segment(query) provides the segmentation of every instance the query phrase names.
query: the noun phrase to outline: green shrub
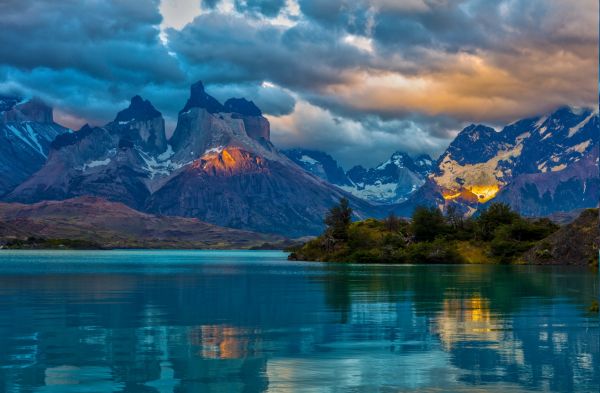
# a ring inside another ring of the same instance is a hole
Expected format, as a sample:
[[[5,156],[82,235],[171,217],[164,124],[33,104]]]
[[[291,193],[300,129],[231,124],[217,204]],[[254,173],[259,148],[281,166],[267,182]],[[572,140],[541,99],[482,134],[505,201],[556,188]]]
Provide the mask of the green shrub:
[[[415,243],[406,248],[406,259],[409,263],[413,263],[417,264],[421,263],[442,264],[446,264],[463,263],[464,261],[458,252],[454,243],[453,242],[449,242],[441,238],[439,238],[432,242],[425,242]]]
[[[447,234],[450,230],[442,213],[440,210],[434,207],[425,207],[419,206],[414,210],[410,229],[416,241],[421,242],[432,241],[436,238]]]
[[[481,212],[475,221],[476,225],[476,234],[480,239],[488,241],[494,237],[496,231],[500,226],[509,225],[519,218],[518,213],[514,212],[507,204],[501,203],[492,203],[489,207]]]

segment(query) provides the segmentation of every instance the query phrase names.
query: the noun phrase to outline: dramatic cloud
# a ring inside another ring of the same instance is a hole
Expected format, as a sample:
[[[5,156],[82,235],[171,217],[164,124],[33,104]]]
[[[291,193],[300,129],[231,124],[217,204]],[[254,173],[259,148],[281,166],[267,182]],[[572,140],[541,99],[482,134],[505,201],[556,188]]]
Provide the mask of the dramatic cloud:
[[[438,154],[465,123],[482,122],[498,125],[526,116],[547,112],[560,105],[597,106],[598,92],[598,2],[594,0],[403,0],[70,0],[6,0],[0,3],[0,90],[41,96],[57,107],[57,118],[74,127],[88,121],[99,123],[111,120],[133,94],[143,94],[163,112],[171,128],[188,94],[189,84],[202,78],[211,93],[222,100],[232,96],[244,96],[255,101],[268,116],[273,126],[273,140],[280,147],[309,147],[331,152],[347,166],[357,163],[377,163],[395,150]]]
[[[334,156],[347,169],[358,164],[370,166],[377,165],[389,158],[392,153],[399,150],[415,155],[426,152],[437,156],[446,145],[446,140],[455,136],[458,124],[451,119],[426,117],[417,117],[401,120],[382,120],[372,115],[360,121],[334,115],[329,111],[300,100],[293,114],[282,116],[268,116],[272,126],[273,141],[276,145],[285,148],[302,147],[319,150],[326,146],[326,151]]]

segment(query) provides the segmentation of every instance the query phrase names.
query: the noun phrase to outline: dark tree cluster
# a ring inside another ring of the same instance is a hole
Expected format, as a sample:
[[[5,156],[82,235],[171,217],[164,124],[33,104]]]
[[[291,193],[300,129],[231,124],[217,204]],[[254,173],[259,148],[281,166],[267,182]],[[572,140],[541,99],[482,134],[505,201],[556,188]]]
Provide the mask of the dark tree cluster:
[[[449,207],[445,213],[435,207],[416,207],[410,220],[399,218],[392,212],[383,220],[369,219],[352,223],[352,212],[347,199],[342,199],[339,204],[331,208],[325,218],[326,229],[324,234],[300,247],[292,251],[291,259],[370,263],[510,263],[516,261],[520,255],[531,248],[534,244],[557,230],[558,226],[547,219],[525,219],[505,204],[495,202],[474,217],[465,218],[454,207]]]

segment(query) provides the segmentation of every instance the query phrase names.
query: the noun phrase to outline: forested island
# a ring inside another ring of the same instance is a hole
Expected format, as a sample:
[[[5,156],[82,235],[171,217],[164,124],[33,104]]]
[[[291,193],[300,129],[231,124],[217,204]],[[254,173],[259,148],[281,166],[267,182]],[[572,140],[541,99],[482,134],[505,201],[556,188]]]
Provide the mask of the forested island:
[[[371,218],[361,221],[352,222],[352,211],[346,199],[341,199],[339,204],[330,209],[325,219],[326,228],[323,234],[299,247],[291,249],[289,259],[295,260],[364,263],[456,264],[460,263],[539,264],[598,265],[598,209],[587,209],[573,222],[561,227],[547,218],[525,218],[504,203],[493,203],[474,217],[465,218],[450,206],[444,215],[437,207],[417,207],[410,220],[400,218],[392,214],[381,220]]]

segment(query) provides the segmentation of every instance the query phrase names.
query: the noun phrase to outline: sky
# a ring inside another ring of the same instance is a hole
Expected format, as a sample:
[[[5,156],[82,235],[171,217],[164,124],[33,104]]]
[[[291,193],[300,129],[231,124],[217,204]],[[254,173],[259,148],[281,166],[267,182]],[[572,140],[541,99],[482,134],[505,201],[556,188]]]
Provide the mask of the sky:
[[[223,101],[230,97],[247,97],[261,108],[271,123],[273,141],[278,148],[302,147],[330,152],[345,168],[358,164],[374,166],[399,150],[414,154],[427,153],[435,156],[442,152],[460,129],[473,122],[498,126],[526,117],[547,113],[560,105],[598,106],[598,0],[149,0],[1,0],[0,7],[0,93],[41,97],[55,107],[55,120],[75,129],[86,123],[101,125],[113,119],[134,94],[149,99],[164,115],[170,132],[175,127],[178,111],[185,105],[191,83],[202,80],[210,94]]]

